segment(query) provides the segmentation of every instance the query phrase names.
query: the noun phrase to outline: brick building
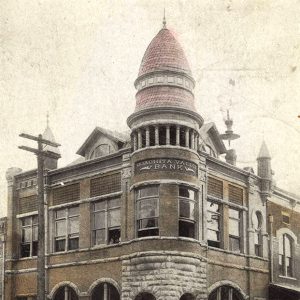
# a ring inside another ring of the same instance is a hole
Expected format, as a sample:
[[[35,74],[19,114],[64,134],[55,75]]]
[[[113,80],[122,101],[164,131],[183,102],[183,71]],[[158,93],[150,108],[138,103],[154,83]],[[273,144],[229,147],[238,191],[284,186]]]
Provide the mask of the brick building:
[[[184,300],[227,300],[300,299],[300,246],[300,198],[274,186],[272,179],[271,158],[264,143],[257,159],[257,174],[250,168],[241,169],[235,165],[236,157],[233,149],[227,150],[216,127],[213,123],[205,123],[195,108],[193,90],[195,83],[183,50],[173,35],[164,24],[145,52],[135,84],[137,90],[135,111],[128,117],[127,123],[130,129],[129,133],[117,133],[97,126],[77,152],[82,158],[67,166],[57,169],[57,159],[51,158],[45,161],[46,273],[46,297],[55,300],[99,299],[110,300],[161,300],[165,299]],[[36,258],[38,246],[37,232],[38,228],[37,219],[36,170],[24,171],[11,167],[7,172],[8,192],[7,235],[5,265],[5,299],[36,299]],[[55,140],[48,126],[43,136],[48,139]],[[233,137],[229,117],[227,138]],[[219,156],[226,153],[226,162]],[[56,152],[52,147],[47,150]]]

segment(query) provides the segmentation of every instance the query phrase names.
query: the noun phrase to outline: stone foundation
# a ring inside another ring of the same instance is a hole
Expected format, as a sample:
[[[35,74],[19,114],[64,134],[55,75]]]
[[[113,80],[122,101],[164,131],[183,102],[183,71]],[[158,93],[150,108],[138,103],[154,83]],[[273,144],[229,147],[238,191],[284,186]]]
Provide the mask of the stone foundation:
[[[157,300],[179,300],[184,293],[189,293],[194,295],[197,300],[202,300],[207,299],[207,293],[206,262],[205,258],[188,253],[170,252],[168,253],[162,252],[152,252],[138,253],[127,258],[122,261],[122,300],[134,300],[137,295],[142,292],[148,292],[154,295]]]

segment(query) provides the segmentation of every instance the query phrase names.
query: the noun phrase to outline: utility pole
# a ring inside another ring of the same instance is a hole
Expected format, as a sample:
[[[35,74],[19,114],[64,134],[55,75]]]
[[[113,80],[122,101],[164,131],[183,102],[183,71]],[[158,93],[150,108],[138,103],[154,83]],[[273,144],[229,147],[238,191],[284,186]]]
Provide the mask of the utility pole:
[[[48,145],[54,147],[60,146],[60,144],[44,139],[40,133],[38,137],[23,133],[18,136],[35,141],[39,144],[37,149],[25,146],[19,146],[20,149],[34,153],[37,157],[37,178],[38,190],[37,194],[38,208],[38,246],[37,269],[37,300],[45,300],[46,296],[45,293],[46,289],[45,282],[45,232],[44,199],[44,159],[48,157],[51,158],[59,158],[60,155],[44,149],[44,145]]]

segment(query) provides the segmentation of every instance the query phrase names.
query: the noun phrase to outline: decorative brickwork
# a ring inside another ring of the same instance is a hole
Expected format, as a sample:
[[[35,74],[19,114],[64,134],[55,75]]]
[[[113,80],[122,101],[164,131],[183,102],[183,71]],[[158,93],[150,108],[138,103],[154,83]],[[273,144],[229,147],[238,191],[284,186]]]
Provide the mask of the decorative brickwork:
[[[24,197],[19,199],[19,214],[26,213],[30,212],[35,211],[38,209],[37,206],[37,196],[35,195],[31,195],[33,196]]]
[[[243,189],[241,188],[236,187],[232,185],[229,185],[229,201],[240,205],[243,205]]]
[[[189,293],[195,296],[197,300],[207,299],[206,286],[207,286],[206,271],[206,262],[200,257],[193,257],[177,252],[171,253],[157,252],[139,254],[128,259],[123,260],[122,267],[122,300],[134,300],[137,295],[142,292],[148,292],[154,295],[157,300],[179,300],[184,293]]]
[[[74,184],[58,188],[54,189],[53,192],[53,205],[57,205],[75,201],[80,199],[80,187],[79,183],[75,183],[77,184]]]
[[[107,175],[92,179],[91,181],[90,196],[93,197],[112,193],[116,192],[121,191],[121,173],[114,173],[116,174]]]
[[[223,197],[223,185],[222,181],[215,179],[211,177],[208,177],[207,191],[208,195],[222,199]]]

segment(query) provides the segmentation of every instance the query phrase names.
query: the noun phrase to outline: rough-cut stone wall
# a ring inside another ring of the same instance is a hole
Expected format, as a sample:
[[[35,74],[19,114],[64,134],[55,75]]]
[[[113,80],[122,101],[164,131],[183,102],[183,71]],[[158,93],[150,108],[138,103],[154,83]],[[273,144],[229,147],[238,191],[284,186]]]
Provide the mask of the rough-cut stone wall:
[[[207,299],[207,295],[206,262],[205,258],[188,253],[172,251],[168,252],[159,251],[151,252],[137,253],[123,260],[122,265],[122,300],[134,300],[137,295],[142,292],[148,292],[154,295],[157,300],[179,300],[184,293],[190,293],[194,295],[197,300],[202,300]]]

